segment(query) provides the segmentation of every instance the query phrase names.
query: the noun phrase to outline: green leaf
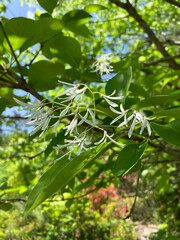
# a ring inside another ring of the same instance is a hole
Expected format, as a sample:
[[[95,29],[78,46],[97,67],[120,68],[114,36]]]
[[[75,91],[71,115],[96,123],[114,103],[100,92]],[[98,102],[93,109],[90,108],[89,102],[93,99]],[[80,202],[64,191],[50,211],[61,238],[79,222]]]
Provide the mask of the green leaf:
[[[162,106],[162,107],[166,105],[167,103],[171,102],[180,98],[180,94],[175,94],[177,95],[157,95],[149,97],[145,99],[140,102],[139,102],[138,106],[141,107],[156,106]]]
[[[43,18],[37,21],[22,17],[17,17],[19,18],[13,18],[9,20],[4,24],[4,28],[10,42],[12,46],[14,51],[19,50],[23,51],[29,47],[37,43],[40,43],[56,35],[61,32],[62,27],[62,23],[60,20],[49,18]],[[0,32],[0,42],[3,43],[5,48],[9,51],[10,51],[9,45],[8,44],[1,30]]]
[[[50,143],[45,150],[45,157],[49,156],[49,155],[54,149],[52,148],[58,144],[64,143],[63,142],[66,136],[65,135],[66,130],[63,130],[59,132],[56,137],[53,138]]]
[[[0,210],[7,211],[11,209],[13,205],[9,203],[1,202],[0,203]]]
[[[58,74],[62,74],[64,71],[64,66],[60,63],[56,63],[44,60],[42,60],[40,61],[35,63],[31,65],[29,73],[29,82],[32,87],[38,91],[46,91],[52,89],[53,89],[56,87],[57,77]]]
[[[169,109],[156,112],[154,115],[160,117],[172,117],[178,119],[180,118],[180,107],[176,107],[176,108]]]
[[[84,9],[87,13],[91,13],[106,9],[107,9],[107,8],[99,4],[91,4],[87,5]]]
[[[88,38],[92,35],[91,31],[86,27],[88,26],[82,25],[78,26],[68,26],[68,27],[67,29],[71,31],[77,35],[82,36],[86,38]]]
[[[146,149],[147,145],[147,141],[142,142],[144,143],[138,144],[131,144],[127,146],[120,152],[118,157],[115,163],[112,172],[113,170],[114,175],[118,177],[122,177],[126,174],[137,164],[139,160],[142,156]]]
[[[69,64],[74,67],[78,67],[80,63],[81,59],[81,48],[79,43],[75,38],[62,36],[58,36],[51,39],[45,44],[42,50],[43,53],[46,57],[51,59],[56,57],[63,61],[64,62]]]
[[[102,144],[83,153],[71,160],[68,159],[68,155],[63,156],[62,158],[57,161],[43,174],[38,182],[30,194],[25,208],[25,213],[28,214],[35,208],[49,197],[58,190],[65,186],[68,182],[84,168],[88,163],[96,158],[106,148],[108,144],[107,144],[102,143],[104,144]]]
[[[81,10],[74,10],[72,11],[71,11],[65,14],[62,19],[65,24],[65,26],[71,25],[72,26],[78,26],[84,24],[89,21],[92,17],[92,16],[85,11]]]
[[[131,83],[129,88],[129,92],[130,90],[134,95],[135,96],[142,96],[146,98],[148,97],[148,93],[144,90],[144,88],[139,85],[135,84],[136,83]]]
[[[5,109],[5,108],[9,106],[10,102],[5,98],[0,98],[0,115]]]
[[[118,103],[122,103],[124,106],[126,98],[130,84],[132,77],[132,69],[130,66],[125,72],[119,73],[114,77],[107,82],[106,87],[106,95],[108,95],[112,94],[115,89],[116,91],[114,95],[115,96],[123,96],[123,98],[122,100],[118,100]],[[116,101],[117,103],[117,100],[113,101],[115,102]]]
[[[152,122],[151,125],[153,129],[157,132],[159,136],[163,138],[167,142],[180,147],[180,119],[178,119],[171,122],[166,125],[160,125]]]
[[[65,27],[76,34],[85,37],[89,37],[91,34],[90,30],[84,25],[87,22],[93,17],[85,11],[81,10],[73,10],[64,15],[62,19]]]
[[[43,42],[49,39],[58,34],[60,34],[63,27],[63,22],[57,19],[49,18],[42,18],[37,21],[35,21],[34,32],[33,36],[27,42],[21,49],[21,51],[23,51],[29,47],[34,45],[34,44]]]
[[[37,0],[41,7],[45,9],[47,12],[52,13],[57,4],[58,0]]]

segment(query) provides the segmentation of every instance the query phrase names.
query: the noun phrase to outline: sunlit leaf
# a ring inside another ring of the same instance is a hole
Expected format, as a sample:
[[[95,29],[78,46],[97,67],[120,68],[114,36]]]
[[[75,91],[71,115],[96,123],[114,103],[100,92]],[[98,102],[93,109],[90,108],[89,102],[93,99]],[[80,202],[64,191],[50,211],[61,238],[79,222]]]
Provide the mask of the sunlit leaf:
[[[114,175],[118,177],[122,177],[130,171],[138,162],[142,156],[146,149],[147,145],[147,141],[144,142],[140,144],[132,144],[128,145],[120,152],[118,157],[115,163],[112,172],[113,170]]]
[[[155,123],[152,122],[151,125],[153,129],[157,132],[159,136],[163,138],[167,142],[180,147],[180,119],[177,119],[165,125],[162,125]]]
[[[27,214],[30,212],[49,197],[58,190],[65,186],[69,181],[85,167],[88,163],[96,158],[103,150],[107,145],[108,144],[101,144],[101,145],[87,151],[74,158],[71,160],[68,159],[68,155],[66,155],[59,160],[54,163],[42,176],[30,194],[25,208],[25,213]]]

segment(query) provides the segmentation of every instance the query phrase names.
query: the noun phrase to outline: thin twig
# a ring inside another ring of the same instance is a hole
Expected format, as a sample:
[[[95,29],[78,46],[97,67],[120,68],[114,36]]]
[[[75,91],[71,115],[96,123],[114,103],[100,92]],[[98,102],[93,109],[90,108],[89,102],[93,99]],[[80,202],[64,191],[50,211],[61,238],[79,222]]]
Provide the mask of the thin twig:
[[[19,62],[16,55],[10,42],[7,35],[2,23],[1,22],[0,20],[0,25],[2,29],[4,36],[8,44],[14,58],[17,64],[17,66],[19,70],[21,77],[21,81],[25,82],[22,72],[20,63]]]
[[[139,189],[139,182],[143,167],[143,165],[140,171],[139,175],[137,179],[136,190],[136,192],[133,204],[128,215],[124,218],[123,217],[124,222],[125,220],[130,218],[132,216],[136,203],[138,195]]]
[[[31,66],[31,65],[37,57],[41,51],[44,45],[44,43],[42,43],[40,47],[37,51],[34,56],[29,63],[30,64],[26,64],[26,66]]]

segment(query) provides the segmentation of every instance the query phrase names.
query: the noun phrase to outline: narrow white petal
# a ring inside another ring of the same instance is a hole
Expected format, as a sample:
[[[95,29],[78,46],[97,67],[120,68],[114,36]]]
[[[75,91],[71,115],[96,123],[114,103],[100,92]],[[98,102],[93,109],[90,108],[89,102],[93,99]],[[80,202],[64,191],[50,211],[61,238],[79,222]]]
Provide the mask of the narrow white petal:
[[[129,139],[131,137],[136,124],[136,116],[133,120],[132,124],[129,130],[128,135]]]
[[[149,136],[151,135],[151,128],[149,122],[147,120],[147,128]]]
[[[117,128],[119,128],[125,125],[126,126],[127,126],[127,122],[123,121],[122,123],[117,126]]]
[[[117,121],[123,117],[123,115],[120,115],[114,119],[110,124],[110,125]]]
[[[148,121],[144,120],[141,125],[140,134],[142,134],[144,130],[145,126],[146,128],[147,123],[147,122]]]
[[[111,111],[117,114],[122,114],[122,112],[120,112],[110,106],[111,107],[109,107]]]
[[[29,104],[23,102],[19,100],[14,97],[13,96],[14,101],[20,105],[25,107],[29,107]]]
[[[80,119],[81,117],[81,120],[78,124],[79,127],[84,121],[85,123],[86,118],[87,120],[88,115],[88,111],[86,111],[84,118],[79,112]]]
[[[94,113],[89,107],[88,110],[92,119],[93,123],[96,124],[96,121]]]
[[[68,112],[69,110],[69,106],[65,108],[65,110],[64,108],[60,114],[59,118],[61,118],[65,116]]]
[[[55,132],[56,132],[58,127],[60,123],[60,120],[58,120],[58,122],[57,120],[55,124],[53,124],[53,129],[51,129]]]
[[[97,142],[94,143],[94,145],[99,145],[101,143],[106,141],[106,131],[104,131],[104,134],[101,140]]]
[[[105,97],[104,98],[109,105],[113,107],[118,107],[118,104],[115,103],[111,101]]]
[[[122,104],[120,104],[120,109],[123,113],[124,111],[124,109]]]

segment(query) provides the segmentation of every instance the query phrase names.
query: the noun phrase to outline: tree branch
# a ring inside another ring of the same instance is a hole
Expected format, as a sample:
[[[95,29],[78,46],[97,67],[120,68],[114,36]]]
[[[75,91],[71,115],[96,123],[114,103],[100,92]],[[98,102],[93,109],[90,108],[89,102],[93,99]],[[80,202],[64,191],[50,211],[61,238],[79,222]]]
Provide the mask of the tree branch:
[[[180,7],[180,2],[179,2],[175,0],[163,0],[169,3],[178,7]]]
[[[145,63],[144,66],[145,67],[153,65],[157,65],[157,64],[162,62],[166,62],[172,59],[180,58],[180,54],[178,55],[172,56],[160,59],[149,63]]]
[[[118,0],[111,0],[109,1],[115,4],[119,7],[122,8],[128,12],[130,16],[134,18],[139,24],[139,25],[148,35],[151,42],[155,44],[156,47],[162,55],[166,58],[170,58],[168,61],[170,67],[176,70],[180,69],[180,65],[173,59],[172,59],[170,54],[168,53],[163,45],[160,41],[156,36],[155,34],[144,20],[145,19],[142,19],[141,15],[139,15],[136,9],[136,7],[135,9],[129,1],[128,1],[125,3],[123,3]]]

